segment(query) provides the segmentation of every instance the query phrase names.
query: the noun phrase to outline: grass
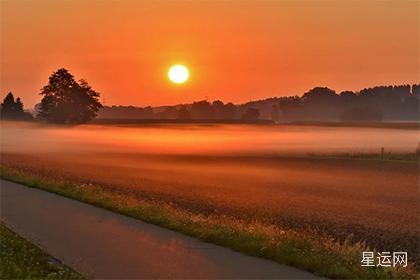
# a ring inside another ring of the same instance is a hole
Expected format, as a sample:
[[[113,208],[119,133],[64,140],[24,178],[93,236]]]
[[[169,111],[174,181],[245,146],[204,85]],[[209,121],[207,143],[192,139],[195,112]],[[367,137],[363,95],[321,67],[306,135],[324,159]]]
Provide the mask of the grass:
[[[1,178],[55,193],[100,207],[196,237],[202,240],[224,246],[250,255],[270,259],[282,264],[291,265],[327,277],[345,279],[412,279],[418,276],[413,264],[405,268],[360,267],[361,256],[363,251],[375,251],[362,242],[353,242],[350,235],[345,242],[339,242],[327,235],[309,230],[301,231],[286,229],[275,225],[262,223],[258,221],[248,222],[226,215],[210,214],[206,215],[194,213],[176,207],[172,204],[156,200],[150,200],[137,197],[136,198],[113,192],[96,184],[90,184],[78,183],[62,179],[55,179],[45,176],[29,174],[23,170],[2,166],[0,170]]]
[[[32,244],[9,229],[0,223],[0,279],[84,279],[81,275],[64,265],[53,260],[49,255],[39,248]]]

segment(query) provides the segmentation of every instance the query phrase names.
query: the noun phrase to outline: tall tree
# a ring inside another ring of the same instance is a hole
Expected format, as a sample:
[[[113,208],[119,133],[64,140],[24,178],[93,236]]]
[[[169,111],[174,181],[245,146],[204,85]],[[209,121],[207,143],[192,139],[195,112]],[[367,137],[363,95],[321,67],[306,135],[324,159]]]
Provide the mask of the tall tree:
[[[10,91],[6,96],[1,104],[1,114],[2,118],[9,118],[15,114],[16,109],[16,105],[14,97],[12,93]]]
[[[20,97],[17,97],[15,104],[16,108],[16,111],[20,113],[20,112],[24,112],[23,106],[23,102],[22,102]]]
[[[39,118],[52,123],[69,124],[78,124],[87,122],[94,118],[99,110],[102,106],[99,100],[100,94],[92,89],[85,80],[76,81],[66,68],[59,69],[50,76],[48,85],[44,86],[40,94],[43,95],[38,116]]]

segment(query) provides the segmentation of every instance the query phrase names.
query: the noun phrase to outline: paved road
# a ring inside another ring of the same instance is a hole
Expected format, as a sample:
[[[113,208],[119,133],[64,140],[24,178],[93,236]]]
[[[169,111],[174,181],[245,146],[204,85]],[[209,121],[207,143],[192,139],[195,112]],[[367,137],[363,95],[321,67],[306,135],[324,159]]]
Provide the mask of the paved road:
[[[187,236],[83,203],[53,194],[6,181],[0,180],[1,208],[1,219],[11,228],[24,237],[43,248],[49,253],[75,269],[91,277],[120,279],[137,278],[238,278],[314,279],[315,275],[290,267],[280,265],[270,261],[244,255],[219,246],[209,244]]]

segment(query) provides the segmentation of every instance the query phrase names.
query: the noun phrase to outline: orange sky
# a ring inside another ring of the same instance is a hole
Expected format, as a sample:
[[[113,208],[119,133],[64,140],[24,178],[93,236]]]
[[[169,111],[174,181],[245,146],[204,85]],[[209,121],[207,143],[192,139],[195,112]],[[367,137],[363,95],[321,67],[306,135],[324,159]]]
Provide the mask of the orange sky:
[[[204,99],[240,102],[274,96],[301,94],[315,86],[327,86],[337,90],[355,90],[369,86],[420,82],[420,1],[331,2],[239,1],[106,1],[70,1],[61,3],[34,1],[1,1],[1,60],[0,91],[2,96],[11,91],[22,98],[27,108],[40,101],[39,89],[47,83],[49,74],[59,67],[65,67],[78,78],[84,78],[105,97],[105,105],[157,105],[183,103]],[[175,86],[167,81],[166,70],[173,63],[185,63],[191,70],[191,79],[187,84]]]

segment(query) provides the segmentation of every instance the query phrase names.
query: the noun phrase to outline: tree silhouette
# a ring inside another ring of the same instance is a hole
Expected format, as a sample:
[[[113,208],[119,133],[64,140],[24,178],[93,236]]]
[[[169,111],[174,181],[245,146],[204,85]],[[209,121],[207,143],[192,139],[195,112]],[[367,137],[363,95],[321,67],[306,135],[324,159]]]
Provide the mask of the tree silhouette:
[[[18,97],[15,102],[15,100],[13,95],[10,91],[6,96],[1,104],[1,106],[0,115],[2,119],[19,120],[28,120],[33,118],[30,114],[25,112],[23,108],[23,104],[20,98]]]
[[[335,91],[330,89],[326,87],[315,87],[303,95],[302,98],[306,104],[311,105],[321,105],[325,106],[326,105],[328,106],[334,104],[338,97]]]
[[[339,98],[344,102],[348,102],[350,103],[356,101],[358,97],[357,94],[352,91],[344,91],[339,94]]]
[[[3,101],[1,105],[1,112],[2,118],[6,118],[11,116],[15,114],[16,110],[16,105],[13,94],[11,92],[7,94]]]
[[[242,120],[251,121],[258,120],[258,119],[260,115],[260,111],[258,109],[254,108],[248,108],[242,116],[241,118]]]
[[[183,106],[179,109],[177,119],[182,120],[187,120],[191,119],[191,115],[190,112],[186,106]]]
[[[271,119],[275,122],[279,122],[281,118],[281,111],[279,110],[279,106],[277,105],[272,105],[272,109],[270,113],[271,113]]]
[[[215,100],[211,105],[212,113],[212,117],[215,119],[223,119],[225,118],[224,113],[225,106],[223,102],[219,100]]]
[[[44,86],[40,94],[44,96],[41,102],[38,117],[39,118],[52,123],[69,124],[78,124],[87,122],[94,118],[99,110],[102,106],[99,101],[99,94],[91,88],[85,80],[75,81],[73,75],[67,70],[63,68],[59,69],[50,76],[48,85]]]
[[[414,84],[412,87],[412,96],[417,97],[415,98],[419,98],[420,96],[420,84]]]
[[[325,87],[316,87],[309,90],[302,96],[284,96],[252,101],[243,104],[223,103],[220,99],[210,103],[206,100],[198,101],[191,104],[168,106],[153,108],[149,107],[143,108],[138,108],[131,106],[106,107],[100,111],[99,117],[106,118],[133,118],[156,119],[178,119],[176,118],[199,120],[236,120],[255,119],[256,113],[247,112],[247,108],[256,108],[259,112],[259,119],[271,120],[275,122],[306,121],[334,121],[345,120],[349,121],[408,120],[419,121],[420,109],[420,84],[402,85],[377,86],[356,91],[343,91],[338,94],[332,89]],[[180,110],[184,105],[189,113],[184,110]]]
[[[203,101],[194,102],[191,106],[191,116],[196,119],[212,119],[213,115],[211,104],[207,101],[205,100],[201,100]]]
[[[383,117],[382,113],[379,109],[366,106],[362,107],[357,107],[349,109],[341,113],[340,117],[340,121],[381,121]]]
[[[23,103],[20,98],[21,97],[17,97],[15,104],[16,104],[16,110],[19,112],[24,112],[23,105]]]

